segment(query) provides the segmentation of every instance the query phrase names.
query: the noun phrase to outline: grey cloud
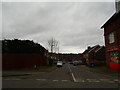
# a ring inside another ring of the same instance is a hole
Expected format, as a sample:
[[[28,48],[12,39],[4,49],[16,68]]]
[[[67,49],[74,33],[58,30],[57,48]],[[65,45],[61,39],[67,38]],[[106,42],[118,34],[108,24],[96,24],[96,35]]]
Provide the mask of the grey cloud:
[[[57,39],[60,42],[61,52],[77,52],[81,50],[82,51],[83,50],[89,45],[99,44],[104,45],[103,36],[103,32],[104,31],[100,30],[100,26],[104,23],[109,16],[114,13],[114,4],[109,2],[108,3],[102,2],[103,3],[94,2],[88,3],[90,2],[83,3],[85,2],[78,2],[80,3],[74,2],[66,2],[68,3],[58,2],[60,3],[51,2],[43,3],[45,2],[33,3],[24,3],[12,3],[8,2],[10,3],[3,3],[3,38],[15,38],[28,39],[32,39],[37,42],[41,43],[42,45],[46,46],[46,42],[49,38],[53,37]]]

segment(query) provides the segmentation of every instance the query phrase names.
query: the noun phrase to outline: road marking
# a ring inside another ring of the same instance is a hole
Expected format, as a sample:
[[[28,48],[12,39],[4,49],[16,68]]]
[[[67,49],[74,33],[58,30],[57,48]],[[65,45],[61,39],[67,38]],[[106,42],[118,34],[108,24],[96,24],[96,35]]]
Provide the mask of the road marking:
[[[99,80],[95,79],[85,79],[89,82],[101,82]]]
[[[57,80],[52,80],[55,81],[59,81]]]
[[[70,81],[68,80],[61,80],[64,82]]]
[[[73,74],[71,69],[68,64],[68,67],[72,76],[74,82],[76,82],[76,80],[74,74]]]
[[[120,82],[118,79],[114,79],[115,82]]]
[[[38,80],[42,80],[43,81],[47,79],[35,79]]]
[[[20,79],[3,79],[6,80],[22,80]]]
[[[85,82],[85,80],[83,79],[79,79],[75,82]]]
[[[72,72],[72,76],[75,83],[76,81],[76,80]]]
[[[82,83],[87,82],[94,82],[99,83],[100,82],[113,83],[119,83],[120,81],[117,79],[111,79],[113,80],[109,79],[77,79],[76,83],[77,82],[84,82]]]
[[[114,80],[106,79],[99,79],[99,80],[104,82],[115,83]]]
[[[73,74],[72,72],[72,74],[74,82],[79,82],[83,83],[88,82],[97,82],[95,83],[100,82],[113,83],[120,83],[120,81],[117,79],[111,79],[113,80],[107,79],[78,79],[76,80]],[[15,79],[10,78],[12,79],[7,78],[2,80],[17,80],[15,81],[19,80],[23,80],[21,79],[13,78]],[[43,81],[46,81],[48,79],[27,79],[30,80],[36,80],[41,81],[39,80]],[[60,80],[63,82],[68,82],[70,80]],[[59,80],[51,80],[55,82],[61,81]]]
[[[110,79],[100,79],[98,80],[104,81],[108,81]]]

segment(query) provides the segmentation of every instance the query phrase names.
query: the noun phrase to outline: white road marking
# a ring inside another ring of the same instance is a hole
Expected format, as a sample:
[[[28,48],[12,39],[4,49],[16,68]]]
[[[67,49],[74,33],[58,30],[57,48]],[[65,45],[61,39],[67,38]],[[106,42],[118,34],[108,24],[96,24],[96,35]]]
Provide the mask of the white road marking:
[[[68,81],[70,80],[61,80],[64,82]]]
[[[3,79],[6,80],[22,80],[20,79]]]
[[[101,82],[99,80],[95,79],[85,79],[89,82]]]
[[[114,79],[115,82],[120,82],[118,79]]]
[[[79,84],[79,82],[83,83],[88,82],[97,82],[95,83],[99,82],[97,83],[101,82],[112,83],[117,83],[115,82],[120,83],[120,81],[117,79],[111,79],[113,80],[107,79],[77,79],[77,81],[74,77],[73,73],[72,73],[74,81],[74,82],[78,82]],[[21,79],[13,78],[15,79],[10,78],[12,79],[7,78],[2,80],[17,80],[15,81],[19,80],[23,80]],[[45,81],[48,79],[28,79],[31,80],[37,80],[40,81],[38,80]],[[61,80],[62,81],[62,82],[66,82],[70,80]],[[52,81],[56,82],[60,81],[60,80],[52,80]]]
[[[72,72],[72,76],[75,83],[76,81],[76,80],[73,73]]]
[[[52,80],[55,81],[59,81],[57,80]]]
[[[109,79],[100,79],[98,80],[105,81],[109,81]]]
[[[85,82],[85,80],[83,79],[79,79],[75,82]]]
[[[74,74],[73,74],[71,69],[68,64],[68,67],[72,76],[74,82],[76,82],[76,80]]]
[[[76,83],[77,82],[94,82],[98,83],[100,82],[113,83],[117,83],[115,82],[119,83],[120,81],[117,79],[111,79],[113,80],[107,79],[77,79]]]
[[[114,80],[106,79],[100,79],[100,81],[104,82],[115,83]]]
[[[42,80],[43,81],[47,79],[35,79],[38,80]]]

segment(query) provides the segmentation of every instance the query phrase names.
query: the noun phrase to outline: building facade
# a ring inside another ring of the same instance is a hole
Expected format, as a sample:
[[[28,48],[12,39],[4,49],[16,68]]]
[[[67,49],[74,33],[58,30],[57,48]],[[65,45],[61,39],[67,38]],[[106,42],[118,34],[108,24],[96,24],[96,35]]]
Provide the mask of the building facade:
[[[83,57],[86,61],[87,66],[92,66],[90,65],[99,66],[105,64],[105,51],[104,46],[96,45],[92,47],[88,47],[83,53]]]
[[[110,68],[110,69],[115,70],[120,70],[120,11],[118,7],[120,5],[119,2],[120,4],[120,0],[117,4],[116,2],[117,8],[115,14],[100,28],[104,28],[105,45],[106,51],[106,59],[107,63]]]

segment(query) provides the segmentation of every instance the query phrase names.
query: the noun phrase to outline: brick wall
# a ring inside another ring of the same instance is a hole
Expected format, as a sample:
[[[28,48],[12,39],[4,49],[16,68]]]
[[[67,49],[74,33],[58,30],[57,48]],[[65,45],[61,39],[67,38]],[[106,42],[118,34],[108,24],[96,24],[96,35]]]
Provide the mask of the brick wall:
[[[105,39],[105,43],[106,49],[110,49],[110,48],[119,46],[120,44],[120,18],[118,15],[113,21],[109,23],[104,27]],[[114,32],[115,40],[115,42],[110,44],[109,42],[108,35],[112,32]]]
[[[43,66],[47,65],[47,58],[44,56],[39,55],[41,54],[3,54],[2,57],[2,69],[4,70],[15,69],[30,68],[34,68],[35,64],[37,66]]]

